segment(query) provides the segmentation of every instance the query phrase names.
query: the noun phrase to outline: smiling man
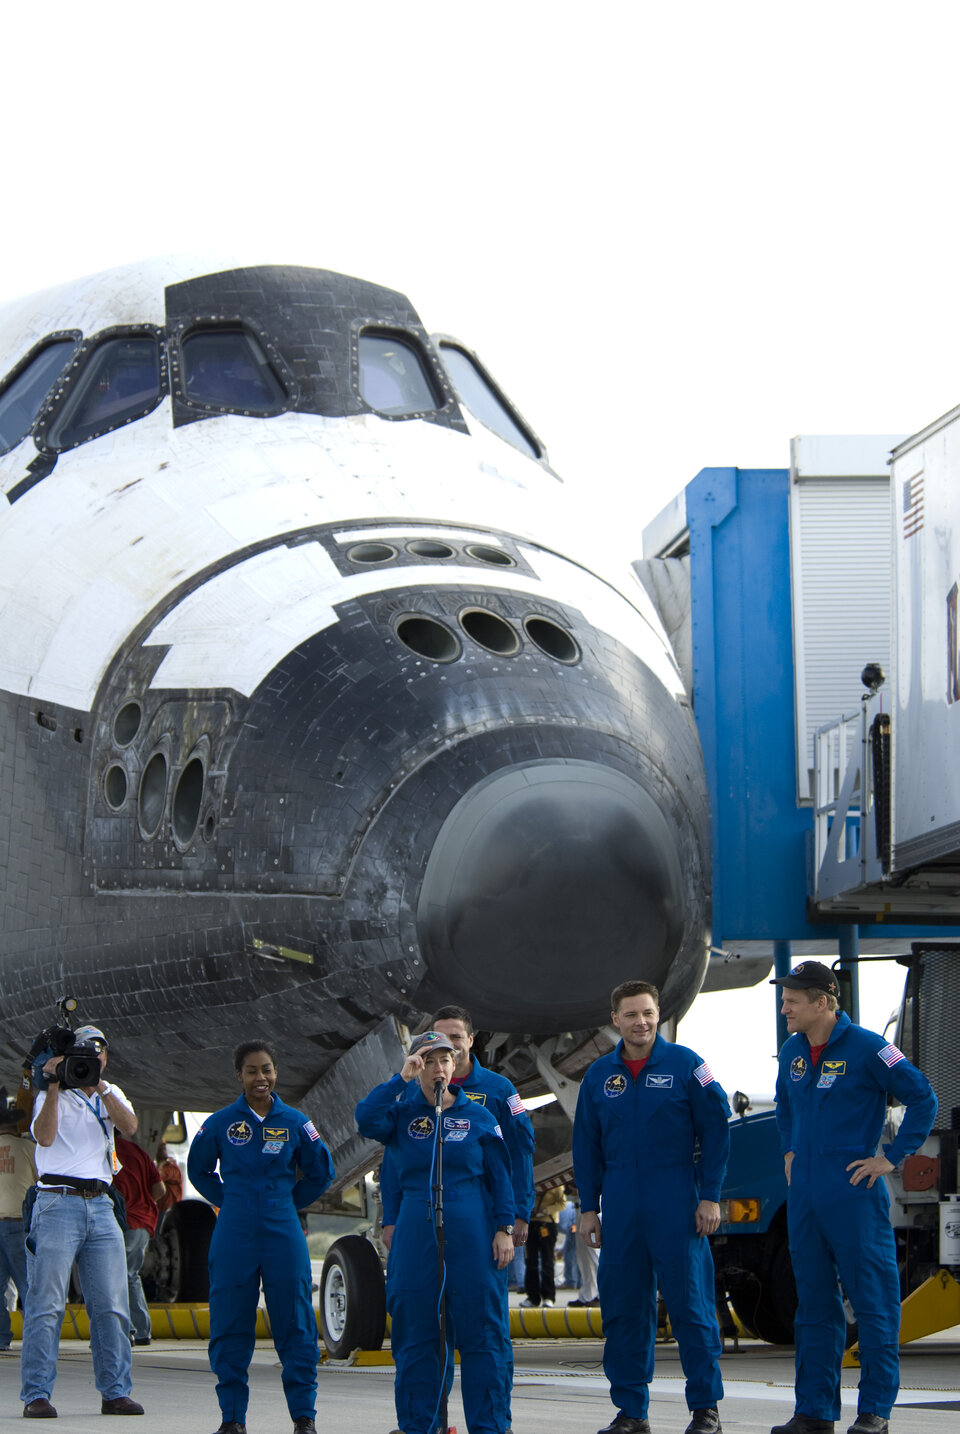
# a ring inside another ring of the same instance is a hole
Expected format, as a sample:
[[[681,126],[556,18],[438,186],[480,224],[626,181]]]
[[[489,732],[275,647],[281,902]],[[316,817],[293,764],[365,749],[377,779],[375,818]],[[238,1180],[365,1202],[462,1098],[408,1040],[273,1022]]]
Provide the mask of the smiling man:
[[[782,1009],[790,1035],[779,1053],[777,1117],[788,1185],[788,1232],[798,1296],[795,1326],[796,1412],[786,1424],[776,1426],[771,1434],[832,1434],[841,1410],[841,1365],[846,1338],[839,1280],[857,1316],[861,1370],[857,1417],[848,1434],[885,1434],[899,1387],[900,1288],[895,1239],[889,1217],[889,1196],[882,1178],[925,1140],[937,1112],[937,1099],[927,1079],[886,1038],[852,1023],[838,1007],[839,987],[832,971],[819,962],[805,961],[771,983],[782,988]],[[906,1107],[896,1137],[884,1153],[878,1151],[889,1093]]]
[[[316,1371],[318,1355],[309,1255],[297,1212],[317,1199],[333,1180],[334,1168],[328,1151],[308,1117],[283,1103],[275,1093],[278,1074],[275,1051],[267,1042],[252,1039],[236,1048],[233,1065],[243,1093],[233,1104],[207,1118],[192,1144],[188,1159],[189,1180],[220,1211],[210,1245],[210,1365],[216,1375],[222,1422],[216,1434],[245,1434],[249,1365],[254,1349],[257,1311],[261,1279],[274,1342],[282,1364],[284,1391],[296,1434],[315,1434]]]
[[[717,1403],[724,1396],[718,1361],[722,1348],[715,1307],[713,1260],[707,1239],[719,1227],[719,1196],[729,1150],[727,1097],[700,1056],[659,1036],[658,988],[642,981],[627,981],[613,990],[611,1021],[622,1037],[614,1051],[591,1064],[581,1083],[573,1134],[575,1178],[581,1199],[580,1235],[600,1252],[598,1283],[605,1339],[604,1366],[618,1414],[601,1434],[649,1434],[649,1383],[653,1376],[658,1282],[665,1301],[686,1377],[686,1401],[692,1416],[685,1434],[721,1434]],[[701,1159],[695,1164],[695,1144],[699,1141]]]

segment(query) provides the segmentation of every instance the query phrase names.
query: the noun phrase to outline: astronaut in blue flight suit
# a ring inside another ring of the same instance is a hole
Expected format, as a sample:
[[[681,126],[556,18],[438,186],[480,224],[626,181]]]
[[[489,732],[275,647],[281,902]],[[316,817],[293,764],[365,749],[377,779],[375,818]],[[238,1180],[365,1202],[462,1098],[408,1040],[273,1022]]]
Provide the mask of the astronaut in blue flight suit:
[[[536,1199],[533,1176],[534,1129],[514,1085],[506,1078],[484,1067],[472,1053],[474,1030],[469,1013],[460,1006],[444,1006],[431,1019],[430,1028],[445,1035],[453,1046],[456,1062],[452,1085],[463,1090],[468,1099],[483,1106],[493,1114],[502,1132],[510,1164],[516,1211],[513,1239],[515,1246],[526,1244],[528,1224]],[[386,1150],[380,1172],[380,1189],[383,1208],[382,1222],[388,1250],[399,1209],[401,1190],[393,1165],[391,1153]],[[416,1098],[416,1086],[410,1085],[406,1095]]]
[[[274,1341],[282,1363],[284,1391],[295,1434],[315,1434],[317,1339],[309,1255],[297,1211],[313,1202],[330,1184],[335,1174],[329,1152],[308,1117],[281,1102],[274,1092],[277,1077],[276,1056],[269,1044],[259,1040],[242,1043],[234,1053],[235,1070],[244,1092],[234,1104],[209,1116],[191,1145],[187,1174],[196,1188],[220,1210],[210,1245],[210,1365],[216,1375],[222,1422],[216,1434],[244,1434],[249,1391],[247,1371],[253,1353],[261,1277]]]
[[[927,1079],[884,1037],[852,1023],[837,1007],[838,985],[832,972],[819,962],[805,961],[771,983],[783,987],[782,1008],[790,1035],[780,1051],[776,1094],[778,1123],[788,1185],[788,1232],[798,1296],[795,1325],[796,1411],[786,1424],[775,1426],[773,1434],[832,1434],[841,1410],[840,1395],[845,1326],[838,1278],[857,1316],[861,1370],[857,1417],[848,1434],[887,1434],[889,1416],[899,1388],[900,1287],[887,1188],[882,1178],[924,1142],[936,1117],[937,1099]],[[884,1154],[877,1154],[890,1092],[906,1107],[897,1135]]]
[[[510,1355],[507,1291],[499,1272],[511,1262],[514,1204],[506,1146],[493,1114],[449,1084],[454,1070],[453,1046],[447,1037],[434,1031],[415,1037],[400,1074],[374,1089],[356,1108],[357,1127],[364,1136],[382,1143],[390,1153],[402,1192],[387,1271],[387,1308],[392,1320],[391,1344],[396,1364],[395,1397],[398,1426],[407,1434],[434,1434],[445,1376],[439,1341],[437,1248],[431,1200],[437,1134],[433,1082],[443,1080],[442,1109],[445,1293],[449,1317],[446,1360],[452,1362],[452,1328],[455,1324],[461,1359],[461,1391],[469,1434],[503,1434],[508,1426]]]
[[[502,1132],[510,1165],[515,1207],[513,1242],[518,1249],[527,1243],[529,1222],[536,1199],[533,1176],[534,1129],[515,1087],[507,1078],[485,1068],[472,1053],[475,1035],[471,1017],[465,1008],[449,1004],[437,1010],[431,1019],[430,1028],[446,1036],[453,1047],[456,1063],[451,1085],[462,1089],[469,1100],[483,1106],[493,1114]],[[386,1149],[379,1175],[384,1243],[389,1251],[402,1197],[391,1152]],[[452,1386],[454,1369],[451,1360],[447,1372],[447,1394]],[[512,1343],[509,1347],[510,1378],[508,1387],[512,1388],[513,1352]],[[510,1265],[500,1273],[504,1284],[509,1289]],[[414,1082],[407,1089],[407,1097],[417,1098],[418,1092]],[[508,1404],[507,1427],[512,1424],[512,1413]],[[452,1336],[456,1344],[456,1332],[451,1321]]]
[[[720,1224],[719,1196],[729,1151],[727,1098],[703,1060],[689,1048],[668,1043],[658,1033],[659,1010],[656,986],[628,980],[612,992],[612,1022],[622,1036],[615,1050],[592,1063],[582,1080],[573,1130],[574,1172],[581,1200],[580,1232],[588,1244],[601,1248],[598,1279],[605,1338],[604,1366],[618,1414],[601,1434],[649,1434],[649,1386],[654,1370],[658,1283],[666,1304],[686,1378],[686,1400],[692,1416],[686,1434],[721,1434],[717,1404],[724,1395],[718,1362],[722,1347],[716,1315],[714,1266],[707,1238]],[[700,1162],[693,1160],[697,1140],[700,1146]]]

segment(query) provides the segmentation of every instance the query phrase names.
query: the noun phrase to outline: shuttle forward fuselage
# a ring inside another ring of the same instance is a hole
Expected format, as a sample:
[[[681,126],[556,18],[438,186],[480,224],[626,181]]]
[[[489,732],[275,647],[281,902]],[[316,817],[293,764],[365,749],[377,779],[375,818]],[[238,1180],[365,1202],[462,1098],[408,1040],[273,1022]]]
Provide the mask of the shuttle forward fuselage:
[[[613,574],[591,548],[538,439],[465,348],[427,335],[403,295],[326,271],[270,266],[198,275],[172,261],[111,272],[7,305],[0,327],[0,603],[0,861],[4,876],[1,1034],[12,1052],[23,1052],[64,990],[80,999],[84,1016],[109,1029],[123,1086],[137,1099],[201,1109],[222,1099],[232,1044],[260,1032],[282,1045],[285,1094],[295,1099],[387,1013],[405,1020],[443,1000],[462,1002],[485,1028],[534,1033],[586,1028],[606,1019],[610,985],[633,974],[658,982],[665,1016],[686,1010],[704,976],[709,930],[709,819],[702,758],[676,666],[654,608],[629,568]]]

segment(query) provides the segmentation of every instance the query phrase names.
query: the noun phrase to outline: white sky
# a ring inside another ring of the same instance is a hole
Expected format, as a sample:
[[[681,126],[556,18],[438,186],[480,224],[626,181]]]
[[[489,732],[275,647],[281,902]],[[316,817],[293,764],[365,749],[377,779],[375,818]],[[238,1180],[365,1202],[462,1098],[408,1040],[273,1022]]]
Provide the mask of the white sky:
[[[303,262],[354,273],[406,291],[429,329],[449,331],[475,347],[546,443],[554,466],[583,496],[595,525],[624,556],[639,556],[642,526],[705,465],[785,466],[794,433],[913,432],[959,401],[956,187],[956,57],[960,50],[960,6],[836,0],[801,3],[565,3],[543,0],[259,4],[200,0],[145,7],[108,0],[95,8],[54,1],[5,10],[0,300],[98,269],[169,251],[215,249],[247,262]],[[773,1081],[721,1067],[720,1036],[727,1030],[739,1059],[744,1030],[766,1028],[770,987],[736,997],[737,1032],[712,996],[703,998],[680,1034],[713,1061],[729,1089],[769,1090]],[[867,1020],[881,1026],[891,1000]]]
[[[542,0],[349,5],[289,0],[282,6],[203,0],[146,7],[108,0],[95,9],[55,0],[43,6],[4,12],[2,298],[156,253],[221,247],[250,262],[305,262],[358,274],[405,290],[430,328],[452,332],[475,347],[544,439],[556,469],[581,490],[612,545],[639,556],[641,527],[704,465],[785,466],[793,433],[914,431],[960,400],[956,347],[955,99],[960,7],[947,4],[831,3],[566,3]]]

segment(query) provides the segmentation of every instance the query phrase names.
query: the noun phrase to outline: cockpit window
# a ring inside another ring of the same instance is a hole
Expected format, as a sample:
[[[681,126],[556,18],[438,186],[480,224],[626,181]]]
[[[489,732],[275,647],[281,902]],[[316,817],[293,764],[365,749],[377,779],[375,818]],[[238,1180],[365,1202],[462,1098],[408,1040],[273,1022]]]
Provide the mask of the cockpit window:
[[[443,407],[443,400],[438,398],[425,361],[413,344],[392,334],[370,331],[359,334],[358,346],[360,395],[369,406],[381,413],[394,416],[434,411]]]
[[[56,450],[71,448],[147,413],[161,400],[161,375],[159,341],[155,334],[108,338],[93,349],[73,389],[47,434],[47,445]]]
[[[69,338],[50,343],[35,354],[7,385],[0,394],[0,454],[5,454],[21,442],[29,432],[53,385],[74,354],[78,345],[78,338]]]
[[[465,351],[447,343],[441,343],[440,348],[442,359],[463,403],[476,418],[522,452],[536,459],[540,458],[540,452],[530,436],[519,426],[485,375]]]
[[[253,414],[273,414],[281,411],[286,403],[287,395],[257,340],[243,329],[210,329],[191,332],[181,341],[183,395],[187,401],[201,405]]]

